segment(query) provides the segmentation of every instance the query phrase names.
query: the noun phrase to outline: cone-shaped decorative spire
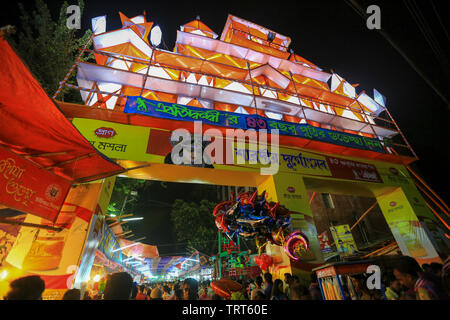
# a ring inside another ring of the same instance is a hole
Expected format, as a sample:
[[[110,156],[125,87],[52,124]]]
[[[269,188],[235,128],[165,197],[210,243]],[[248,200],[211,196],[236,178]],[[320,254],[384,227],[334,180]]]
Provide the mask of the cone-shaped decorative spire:
[[[279,205],[279,202],[278,202],[270,209],[269,213],[272,217],[274,220],[276,217],[276,212]]]
[[[254,207],[254,203],[257,198],[258,193],[256,192],[258,191],[255,191],[252,196],[249,200],[248,202]]]

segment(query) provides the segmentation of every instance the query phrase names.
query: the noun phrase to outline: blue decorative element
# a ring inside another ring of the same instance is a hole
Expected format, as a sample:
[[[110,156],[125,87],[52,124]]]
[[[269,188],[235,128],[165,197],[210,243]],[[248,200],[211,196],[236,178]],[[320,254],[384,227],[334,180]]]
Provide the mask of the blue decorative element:
[[[160,118],[183,121],[201,121],[206,124],[238,129],[252,129],[257,130],[267,129],[269,134],[275,129],[279,130],[279,134],[324,142],[358,149],[374,151],[380,153],[387,153],[380,141],[380,140],[347,133],[315,127],[308,124],[299,124],[266,118],[256,115],[248,115],[210,109],[201,108],[159,101],[151,100],[137,96],[128,96],[125,106],[124,112],[145,115]]]
[[[103,223],[103,235],[101,240],[98,246],[98,250],[102,252],[108,259],[118,264],[122,264],[123,256],[122,251],[111,252],[114,250],[120,248],[118,241],[115,236],[106,223]]]

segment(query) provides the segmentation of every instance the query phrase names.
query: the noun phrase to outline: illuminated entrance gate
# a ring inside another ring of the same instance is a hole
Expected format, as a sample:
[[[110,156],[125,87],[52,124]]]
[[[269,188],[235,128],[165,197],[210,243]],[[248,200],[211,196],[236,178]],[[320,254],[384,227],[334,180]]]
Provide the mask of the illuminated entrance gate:
[[[125,173],[129,178],[236,186],[247,185],[268,193],[269,201],[279,202],[295,213],[291,215],[293,228],[301,230],[309,238],[311,249],[297,262],[291,261],[278,246],[267,246],[266,252],[279,258],[270,271],[277,277],[286,272],[302,273],[320,265],[323,261],[307,191],[371,196],[375,197],[402,252],[422,262],[441,261],[438,254],[445,254],[450,249],[428,229],[436,230],[439,222],[428,208],[406,166],[417,158],[385,106],[385,98],[375,90],[373,99],[365,93],[356,94],[355,88],[338,75],[325,72],[314,64],[287,50],[291,39],[250,22],[230,15],[220,38],[198,19],[189,23],[178,31],[174,53],[153,47],[146,38],[153,24],[140,15],[130,19],[121,14],[123,28],[113,31],[97,30],[93,38],[96,63],[77,62],[77,86],[64,84],[80,90],[85,106],[58,102],[61,109],[86,138],[100,151],[126,168],[138,168]],[[251,142],[240,148],[233,142],[234,158],[246,160],[244,164],[214,164],[210,167],[174,165],[169,161],[172,148],[170,137],[173,130],[183,128],[193,133],[195,120],[202,120],[202,133],[211,128],[222,134],[228,129],[268,129],[269,137],[274,129],[279,130],[279,150],[270,154],[279,163],[279,172],[273,175],[261,175],[260,164],[250,164],[248,160],[252,157]]]

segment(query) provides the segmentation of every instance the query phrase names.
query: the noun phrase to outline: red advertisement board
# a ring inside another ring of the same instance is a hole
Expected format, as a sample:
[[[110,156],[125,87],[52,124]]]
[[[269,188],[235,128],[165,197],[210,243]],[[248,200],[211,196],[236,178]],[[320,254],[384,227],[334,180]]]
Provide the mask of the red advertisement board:
[[[30,161],[23,158],[0,146],[0,203],[14,209],[32,214],[54,222],[57,218],[62,205],[71,186],[70,182],[63,179],[39,167]]]
[[[338,178],[351,180],[372,182],[383,183],[379,174],[375,166],[374,165],[350,160],[332,157],[327,156],[326,159],[331,172],[333,177]]]
[[[320,246],[322,252],[331,252],[332,250],[328,236],[327,231],[324,231],[318,235],[318,238]]]

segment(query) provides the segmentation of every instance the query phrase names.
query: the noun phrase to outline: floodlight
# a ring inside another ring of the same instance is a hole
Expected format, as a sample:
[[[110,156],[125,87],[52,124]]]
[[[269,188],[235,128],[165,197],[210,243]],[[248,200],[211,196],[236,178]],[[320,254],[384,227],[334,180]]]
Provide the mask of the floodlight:
[[[96,34],[100,34],[106,32],[106,15],[97,17],[91,19],[92,29],[93,33]]]
[[[156,47],[160,45],[162,36],[162,33],[160,28],[157,24],[156,26],[152,28],[150,35],[150,41],[152,45]]]

